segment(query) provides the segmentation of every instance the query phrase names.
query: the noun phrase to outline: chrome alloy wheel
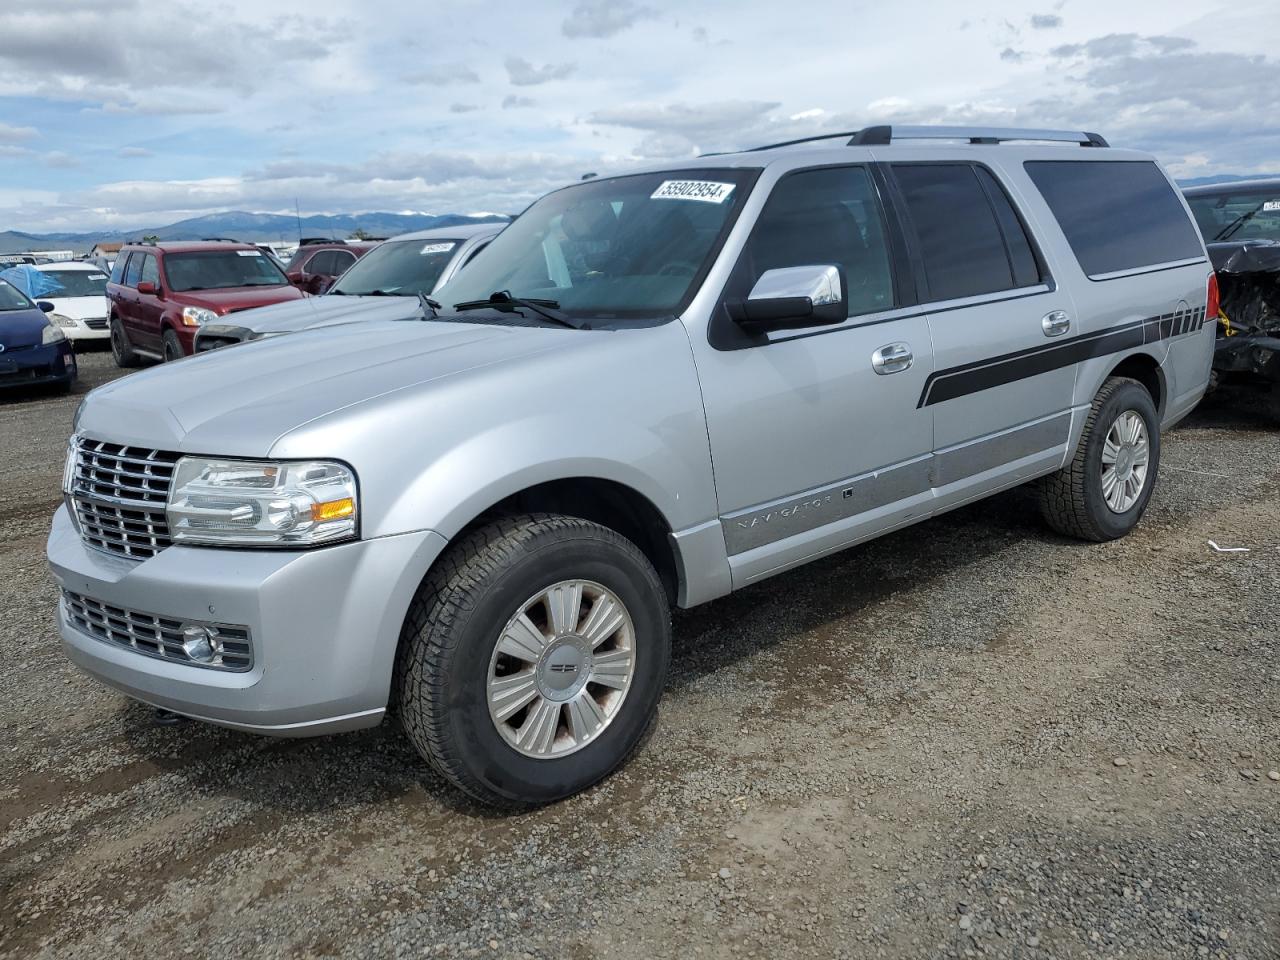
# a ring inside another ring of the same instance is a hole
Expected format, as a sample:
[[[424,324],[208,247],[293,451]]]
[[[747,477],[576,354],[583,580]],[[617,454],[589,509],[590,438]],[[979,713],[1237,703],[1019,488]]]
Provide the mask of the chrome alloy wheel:
[[[635,636],[631,617],[621,600],[602,584],[583,580],[568,580],[551,585],[527,600],[503,629],[491,658],[486,697],[492,721],[507,743],[522,754],[537,759],[557,758],[574,752],[594,741],[617,715],[635,676]]]
[[[1123,513],[1131,509],[1138,501],[1146,484],[1150,454],[1150,443],[1145,423],[1140,415],[1131,409],[1120,414],[1112,424],[1106,435],[1101,456],[1102,472],[1102,491],[1105,501],[1112,512]]]

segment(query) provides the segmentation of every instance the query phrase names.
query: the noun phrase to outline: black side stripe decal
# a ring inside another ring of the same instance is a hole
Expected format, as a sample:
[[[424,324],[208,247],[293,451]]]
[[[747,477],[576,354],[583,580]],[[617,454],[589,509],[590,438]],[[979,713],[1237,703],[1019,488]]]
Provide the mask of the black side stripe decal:
[[[1198,330],[1204,323],[1204,307],[1135,321],[1058,343],[1051,343],[934,372],[926,381],[918,407],[928,406],[1045,373],[1097,357],[1119,352]]]

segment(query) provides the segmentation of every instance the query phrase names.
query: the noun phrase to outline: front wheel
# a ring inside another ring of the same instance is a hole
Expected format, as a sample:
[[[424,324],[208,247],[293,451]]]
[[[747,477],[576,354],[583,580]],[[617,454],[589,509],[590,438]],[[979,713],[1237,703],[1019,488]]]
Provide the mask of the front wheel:
[[[1152,399],[1145,387],[1133,379],[1116,377],[1106,381],[1095,398],[1073,460],[1066,467],[1040,482],[1041,513],[1050,527],[1064,535],[1100,542],[1124,537],[1139,522],[1154,489],[1160,457],[1159,417]]]
[[[637,546],[608,528],[569,516],[533,515],[496,520],[453,545],[428,577],[412,605],[402,632],[397,681],[400,717],[408,738],[432,765],[463,791],[485,802],[507,808],[553,802],[587,788],[612,772],[639,746],[655,718],[669,660],[670,615],[664,590],[651,564]]]
[[[162,340],[163,358],[164,362],[170,362],[182,359],[185,355],[180,341],[177,334],[171,328],[164,331]]]

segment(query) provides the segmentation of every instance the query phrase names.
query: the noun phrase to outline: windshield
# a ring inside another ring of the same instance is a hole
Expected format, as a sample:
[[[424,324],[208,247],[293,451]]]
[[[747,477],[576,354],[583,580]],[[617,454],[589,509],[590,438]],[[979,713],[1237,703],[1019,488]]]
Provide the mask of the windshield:
[[[70,270],[42,270],[43,275],[59,285],[59,289],[50,292],[48,296],[55,298],[72,297],[104,296],[106,291],[107,274],[96,271]]]
[[[346,271],[330,290],[330,294],[351,295],[365,295],[384,294],[416,297],[421,293],[430,294],[461,241],[456,239],[419,239],[384,242],[360,259]]]
[[[165,271],[171,290],[178,292],[228,288],[284,285],[288,283],[287,278],[273,260],[258,250],[221,250],[217,251],[166,254],[164,260]]]
[[[1206,242],[1233,240],[1280,239],[1280,189],[1260,192],[1255,189],[1248,192],[1227,192],[1187,197],[1188,202],[1198,226]]]
[[[759,170],[751,169],[697,169],[588,181],[547,195],[524,212],[435,296],[446,306],[486,299],[494,292],[506,291],[516,298],[556,300],[562,313],[576,317],[606,319],[668,316],[684,308],[741,207]]]
[[[4,280],[0,278],[0,311],[28,310],[34,307],[34,303],[19,290]]]

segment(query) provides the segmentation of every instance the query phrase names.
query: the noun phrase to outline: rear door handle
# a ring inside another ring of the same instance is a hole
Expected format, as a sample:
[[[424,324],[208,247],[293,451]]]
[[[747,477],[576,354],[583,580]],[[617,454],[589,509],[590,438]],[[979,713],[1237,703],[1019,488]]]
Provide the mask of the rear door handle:
[[[886,375],[901,372],[911,368],[913,361],[913,354],[908,344],[901,342],[884,345],[872,354],[872,365],[875,372],[881,375]]]
[[[1058,310],[1046,314],[1042,320],[1042,328],[1045,335],[1049,337],[1055,337],[1066,333],[1070,328],[1070,317],[1065,311]]]

